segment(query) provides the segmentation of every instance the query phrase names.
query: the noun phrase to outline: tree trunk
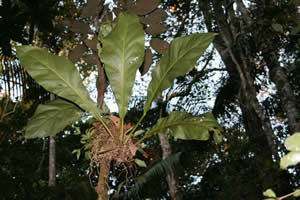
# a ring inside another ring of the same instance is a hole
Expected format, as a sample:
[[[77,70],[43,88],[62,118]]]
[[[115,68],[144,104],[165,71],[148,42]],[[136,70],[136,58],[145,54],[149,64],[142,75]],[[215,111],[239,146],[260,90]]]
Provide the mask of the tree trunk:
[[[214,0],[213,3],[203,2],[201,9],[203,13],[207,27],[209,31],[216,31],[220,34],[214,41],[214,45],[220,54],[228,72],[231,77],[238,77],[241,84],[238,97],[237,98],[242,111],[243,121],[251,146],[251,150],[255,155],[254,159],[257,166],[256,168],[262,185],[261,191],[268,188],[275,188],[276,181],[281,180],[279,176],[283,175],[274,167],[274,158],[279,161],[277,146],[275,144],[277,140],[273,132],[270,120],[265,114],[256,97],[256,90],[254,85],[255,71],[255,60],[252,53],[251,45],[248,39],[249,35],[247,35],[248,31],[244,30],[243,22],[235,16],[232,5],[230,1],[218,1]],[[238,5],[239,7],[242,1],[238,0]],[[245,10],[241,10],[241,13],[244,14]]]
[[[255,112],[256,117],[261,121],[260,125],[261,125],[262,132],[248,132],[249,138],[256,140],[258,134],[264,134],[267,143],[262,146],[268,146],[274,157],[279,161],[277,150],[274,141],[276,138],[273,132],[269,118],[265,116],[264,112],[256,97],[256,90],[254,84],[254,78],[255,74],[253,73],[255,66],[249,51],[250,46],[247,45],[247,41],[243,40],[243,35],[238,31],[239,27],[235,20],[234,12],[231,3],[225,0],[223,5],[218,1],[214,1],[211,5],[206,2],[201,5],[206,6],[201,8],[209,31],[213,31],[211,27],[216,27],[220,34],[214,41],[214,45],[220,54],[223,61],[224,62],[230,76],[239,77],[241,85],[240,88],[240,94],[238,98],[244,108],[244,113],[250,113]],[[215,20],[216,24],[212,25],[212,20]],[[243,118],[249,117],[243,115]],[[240,98],[245,98],[245,101]]]
[[[300,132],[300,112],[298,108],[297,110],[297,103],[293,90],[290,85],[286,74],[278,61],[278,57],[273,53],[268,55],[264,56],[264,58],[270,70],[270,77],[271,79],[276,85],[280,100],[281,106],[283,110],[286,114],[288,121],[289,128],[292,134],[296,132]]]
[[[279,51],[276,47],[272,49],[274,38],[269,36],[267,37],[260,37],[261,32],[253,31],[251,32],[255,38],[255,41],[260,48],[263,53],[263,59],[266,63],[270,71],[270,76],[271,80],[275,83],[278,91],[281,106],[283,110],[286,114],[288,121],[289,128],[292,133],[299,132],[300,130],[300,111],[297,107],[297,102],[292,88],[289,83],[287,76],[283,69],[280,65],[279,58],[275,53]],[[250,28],[254,24],[254,20],[250,17],[249,13],[244,4],[241,0],[237,0],[237,6],[238,10],[242,13],[242,17],[247,26],[248,30],[254,30]],[[261,5],[260,4],[264,2],[259,2],[260,9],[263,14],[265,7]],[[258,40],[258,38],[262,38],[262,41]]]
[[[108,200],[108,183],[107,183],[109,175],[110,169],[110,161],[102,160],[100,163],[100,171],[98,179],[98,183],[95,189],[98,195],[98,200]]]
[[[48,186],[51,187],[55,186],[56,178],[56,170],[55,161],[56,163],[55,154],[55,140],[54,136],[50,136],[49,139],[49,177]]]
[[[170,192],[171,198],[173,200],[178,200],[182,199],[181,193],[179,189],[178,177],[176,172],[173,168],[169,169],[167,176],[167,180]],[[168,158],[172,153],[171,147],[169,142],[168,140],[168,136],[164,134],[159,134],[160,143],[163,154],[162,157],[164,159]]]
[[[179,188],[179,181],[177,173],[175,169],[171,168],[170,168],[167,175],[167,180],[169,188],[170,194],[172,200],[180,200],[182,199],[182,195]],[[168,136],[164,134],[159,134],[160,143],[162,151],[162,158],[163,160],[171,156],[172,152],[171,146],[168,139]],[[166,106],[165,103],[160,103],[161,105],[160,113],[160,117],[164,117],[166,116],[165,107]]]

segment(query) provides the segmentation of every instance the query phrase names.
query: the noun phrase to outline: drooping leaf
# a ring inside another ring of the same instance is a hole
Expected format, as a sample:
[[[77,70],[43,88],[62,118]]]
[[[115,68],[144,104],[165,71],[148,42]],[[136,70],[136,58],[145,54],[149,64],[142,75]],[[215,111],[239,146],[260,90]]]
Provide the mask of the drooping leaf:
[[[160,133],[163,134],[168,134],[174,136],[175,138],[187,140],[208,140],[210,135],[209,134],[210,131],[218,134],[222,131],[222,127],[218,123],[212,114],[213,113],[207,113],[203,115],[199,116],[193,116],[187,113],[178,111],[174,111],[167,117],[159,119],[152,129],[146,133],[146,137],[150,137],[151,135]]]
[[[90,28],[88,24],[81,22],[73,20],[65,20],[64,19],[63,24],[67,25],[70,29],[72,31],[78,33],[86,34],[90,32]]]
[[[72,152],[72,154],[76,154],[77,160],[79,160],[81,151],[81,149],[74,149]]]
[[[177,77],[183,75],[189,71],[195,66],[196,62],[206,49],[215,37],[216,33],[203,33],[199,34],[195,34],[175,39],[171,43],[168,49],[163,55],[161,59],[158,63],[154,69],[152,73],[152,79],[148,88],[147,101],[144,108],[144,113],[146,113],[150,108],[152,102],[156,97],[160,95],[163,90],[168,88],[173,84],[173,80]]]
[[[97,50],[97,42],[98,42],[97,38],[95,38],[91,40],[88,39],[84,40],[85,45],[90,48],[94,51],[96,52]]]
[[[285,140],[285,144],[286,148],[290,151],[300,151],[300,133],[296,133],[290,136]]]
[[[177,170],[183,167],[184,162],[183,164],[182,157],[183,159],[185,153],[179,152],[178,153],[170,155],[169,157],[164,160],[162,160],[150,168],[146,173],[142,175],[137,178],[137,183],[127,192],[117,197],[120,199],[136,199],[136,198],[145,187],[151,187],[152,184],[156,185],[158,180],[164,180],[167,174],[170,170],[177,169]],[[188,157],[190,156],[186,156],[184,157]]]
[[[102,122],[102,119],[96,106],[90,98],[87,90],[82,83],[79,73],[73,63],[70,62],[67,58],[60,56],[55,56],[48,53],[46,49],[39,48],[30,46],[22,46],[16,48],[18,57],[23,65],[27,71],[33,78],[37,82],[47,90],[59,96],[69,100],[73,102],[85,110],[89,112],[96,118]]]
[[[138,159],[135,159],[135,163],[140,167],[142,167],[146,168],[147,167],[146,163],[142,160]]]
[[[137,69],[141,66],[144,58],[144,32],[142,26],[139,22],[138,16],[133,15],[124,13],[120,13],[115,27],[110,34],[106,37],[102,39],[103,48],[100,56],[102,61],[105,65],[105,70],[106,72],[119,108],[120,118],[124,118],[126,113],[134,82]]]
[[[93,54],[87,54],[89,55],[85,55],[81,58],[89,65],[92,66],[93,65],[97,65],[97,59],[99,59],[97,55]]]
[[[271,189],[267,189],[264,193],[263,191],[263,196],[268,197],[276,197],[276,196],[275,192]]]
[[[152,38],[154,39],[151,39],[150,44],[153,49],[159,53],[162,54],[169,48],[169,43],[167,41],[156,38]]]
[[[290,152],[286,155],[281,158],[280,163],[280,168],[282,169],[286,168],[290,166],[293,166],[300,162],[300,152],[298,151],[292,151],[294,152]]]
[[[145,15],[149,13],[155,9],[159,4],[161,0],[138,0],[135,7],[134,7],[130,9],[129,8],[129,12],[139,15]]]
[[[28,123],[26,127],[25,138],[32,138],[52,136],[55,135],[61,131],[69,124],[79,120],[83,112],[79,108],[73,104],[63,100],[57,99],[45,105],[39,105],[36,110],[32,118]]]
[[[158,23],[153,23],[155,24],[150,24],[149,27],[148,26],[145,30],[146,33],[153,35],[157,35],[163,33],[168,29],[166,25]]]
[[[70,53],[68,57],[73,63],[77,62],[80,58],[87,50],[87,48],[83,45],[77,45]]]
[[[141,23],[146,24],[157,24],[165,20],[168,16],[164,9],[160,8],[159,8],[155,10],[147,16],[142,18],[141,19]]]
[[[82,9],[81,16],[82,17],[98,16],[101,11],[103,8],[103,4],[98,0],[88,0],[87,3],[87,5]]]
[[[139,68],[141,75],[143,75],[147,73],[151,65],[153,60],[152,59],[152,53],[150,49],[146,49],[145,52],[144,61],[143,65]]]

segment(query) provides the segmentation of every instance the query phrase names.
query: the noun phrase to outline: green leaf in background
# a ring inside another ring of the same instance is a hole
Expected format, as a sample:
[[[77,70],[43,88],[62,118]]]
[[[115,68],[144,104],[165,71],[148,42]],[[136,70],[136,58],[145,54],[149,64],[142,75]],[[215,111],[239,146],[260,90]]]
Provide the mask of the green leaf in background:
[[[118,105],[120,117],[122,119],[124,118],[127,110],[129,99],[130,99],[137,69],[141,66],[144,58],[144,32],[142,26],[139,22],[139,18],[134,15],[124,13],[120,13],[115,27],[110,34],[101,41],[103,45],[101,56],[101,60],[105,65],[105,70],[112,88],[116,101]]]
[[[4,74],[3,73],[3,68],[1,62],[0,64],[0,75]]]
[[[146,137],[150,137],[152,135],[156,133],[160,133],[167,134],[174,136],[175,138],[187,140],[208,140],[210,135],[209,134],[210,131],[220,134],[221,131],[223,130],[214,117],[212,113],[207,113],[203,115],[199,116],[193,116],[187,113],[178,111],[174,111],[167,117],[159,119],[157,123],[153,127],[151,130],[146,133]]]
[[[25,68],[32,78],[47,90],[55,94],[71,101],[75,103],[79,106],[85,110],[89,112],[96,118],[102,122],[102,119],[96,106],[89,96],[88,92],[82,83],[79,73],[73,63],[65,57],[52,55],[45,49],[29,46],[22,46],[16,48],[18,57]]]
[[[267,189],[264,193],[263,191],[263,196],[268,197],[275,197],[276,199],[276,195],[272,189]]]
[[[280,168],[282,169],[286,168],[290,166],[293,166],[300,162],[300,151],[294,151],[290,152],[286,155],[281,158],[280,163]]]
[[[213,137],[214,140],[216,144],[218,144],[222,143],[223,139],[223,134],[222,134],[219,132],[214,132]]]
[[[283,32],[283,28],[281,24],[272,24],[272,27],[275,31],[283,33],[281,32]]]
[[[152,101],[160,95],[162,91],[168,88],[173,84],[173,80],[177,77],[185,74],[191,70],[195,66],[196,62],[199,58],[204,52],[213,40],[216,34],[214,33],[202,33],[198,34],[195,34],[175,39],[171,42],[170,46],[166,52],[163,55],[161,59],[156,66],[152,72],[152,79],[148,88],[147,100],[144,109],[144,114],[150,109]]]
[[[135,163],[140,167],[142,167],[146,168],[147,167],[146,163],[142,160],[138,159],[135,159]]]
[[[285,140],[285,144],[286,148],[290,151],[300,151],[300,133],[296,133],[290,136]]]
[[[25,138],[29,138],[44,137],[51,136],[55,135],[64,129],[67,125],[76,121],[80,119],[80,118],[83,113],[78,107],[73,104],[63,100],[57,99],[45,105],[39,105],[36,110],[33,116],[29,121],[26,127]]]
[[[296,189],[294,192],[294,196],[293,194],[294,197],[299,197],[300,195],[300,189]]]

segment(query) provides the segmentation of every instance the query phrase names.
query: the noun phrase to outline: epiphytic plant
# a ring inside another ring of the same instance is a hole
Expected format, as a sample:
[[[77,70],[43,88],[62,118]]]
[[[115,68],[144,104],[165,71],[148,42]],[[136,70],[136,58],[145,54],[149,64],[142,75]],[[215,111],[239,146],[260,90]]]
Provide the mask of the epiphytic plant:
[[[113,26],[100,30],[99,38],[101,45],[100,57],[105,66],[105,70],[119,109],[119,117],[108,115],[103,115],[100,110],[91,99],[86,89],[83,85],[76,67],[66,58],[49,54],[45,49],[29,46],[16,47],[18,56],[28,73],[41,85],[47,90],[64,99],[57,99],[45,105],[40,105],[26,127],[26,138],[44,137],[54,135],[61,131],[69,124],[79,119],[84,111],[89,112],[96,120],[94,128],[89,136],[92,145],[89,145],[90,159],[100,165],[99,181],[96,190],[100,199],[107,199],[107,179],[111,161],[118,163],[125,163],[134,161],[135,154],[143,140],[155,134],[168,134],[178,139],[209,140],[209,132],[213,132],[215,141],[219,143],[222,139],[221,133],[222,129],[210,112],[200,116],[193,116],[187,113],[176,111],[161,119],[149,130],[144,135],[137,143],[132,140],[139,125],[149,111],[151,104],[163,91],[171,86],[175,78],[189,72],[214,38],[215,33],[207,33],[195,34],[174,39],[152,72],[152,79],[148,88],[147,99],[142,116],[136,125],[125,124],[124,121],[135,78],[136,72],[144,60],[145,38],[143,29],[137,16],[123,12],[119,14],[117,21]]]

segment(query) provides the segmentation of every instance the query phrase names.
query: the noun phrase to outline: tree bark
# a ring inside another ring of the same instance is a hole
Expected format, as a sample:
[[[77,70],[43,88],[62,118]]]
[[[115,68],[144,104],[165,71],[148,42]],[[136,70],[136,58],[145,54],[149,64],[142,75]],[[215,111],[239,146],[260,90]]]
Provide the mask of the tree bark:
[[[279,172],[275,168],[269,167],[274,165],[273,159],[279,161],[278,151],[276,145],[277,139],[273,132],[270,120],[265,114],[256,97],[256,90],[254,85],[255,71],[255,59],[253,56],[248,31],[244,28],[251,25],[252,21],[247,21],[248,15],[246,16],[244,20],[246,24],[241,20],[234,16],[234,12],[229,1],[217,1],[215,0],[211,3],[208,1],[203,2],[201,7],[208,30],[219,32],[220,34],[214,41],[214,45],[220,54],[223,61],[230,76],[234,78],[238,78],[240,83],[241,83],[239,93],[236,98],[237,98],[242,111],[243,121],[251,146],[251,150],[255,155],[254,159],[257,166],[257,171],[260,178],[265,177],[261,182],[262,186],[261,190],[269,188],[275,188],[275,182],[281,179],[277,178],[283,174]],[[237,7],[240,8],[242,15],[245,15],[246,9],[241,8],[242,0],[237,0]]]
[[[55,155],[55,140],[54,136],[50,136],[49,139],[49,177],[48,186],[51,187],[55,186],[56,180],[56,168],[55,164],[56,160]]]
[[[273,132],[269,118],[265,116],[264,112],[256,97],[256,90],[254,84],[254,78],[255,74],[253,73],[255,66],[251,56],[249,53],[249,47],[241,34],[238,30],[240,25],[236,23],[232,6],[229,1],[224,1],[223,3],[215,1],[211,4],[205,3],[201,4],[207,8],[201,7],[209,31],[213,31],[211,27],[216,27],[220,34],[214,41],[214,45],[220,54],[223,61],[224,62],[230,76],[239,77],[241,85],[240,88],[239,102],[243,104],[244,112],[250,113],[255,112],[255,116],[262,122],[260,123],[262,131],[258,132],[248,132],[249,138],[261,138],[256,135],[259,134],[264,134],[267,142],[264,146],[268,146],[273,155],[277,160],[279,159],[276,147],[274,143],[276,139]],[[215,25],[211,24],[213,20],[215,20]],[[244,115],[243,114],[243,118],[249,117]],[[245,102],[242,98],[246,99]]]
[[[281,106],[283,110],[286,114],[288,121],[288,125],[290,130],[292,134],[296,132],[300,132],[300,112],[298,108],[297,107],[297,103],[293,90],[290,85],[286,74],[278,61],[278,57],[274,54],[276,53],[271,53],[271,54],[264,56],[264,58],[270,70],[270,76],[271,80],[275,83],[279,95]]]
[[[295,98],[294,92],[289,82],[286,74],[282,67],[280,66],[278,54],[277,56],[275,52],[278,52],[277,48],[270,49],[270,47],[274,46],[272,41],[275,38],[269,37],[259,37],[260,32],[256,31],[250,28],[254,24],[254,20],[251,18],[249,13],[242,0],[237,0],[237,6],[238,10],[242,13],[242,18],[246,25],[242,28],[248,28],[248,30],[253,30],[252,33],[255,38],[254,42],[255,41],[260,48],[263,53],[263,59],[266,63],[270,71],[270,78],[275,84],[277,88],[280,100],[281,107],[286,114],[288,121],[289,128],[291,133],[300,132],[300,111],[297,105],[296,96]],[[264,6],[260,5],[261,13],[265,7],[265,2]],[[258,38],[263,38],[263,40],[258,40]],[[261,4],[262,2],[258,3]]]
[[[98,200],[108,200],[108,185],[107,181],[109,176],[110,168],[110,161],[102,160],[101,159],[100,166],[100,172],[99,174],[97,186],[96,185],[95,189],[98,195]]]
[[[49,175],[48,186],[50,187],[54,187],[56,182],[56,166],[55,145],[55,136],[50,136],[49,139]],[[55,98],[54,94],[50,94],[50,100],[54,100]]]
[[[180,200],[182,199],[182,195],[180,191],[178,175],[175,169],[171,168],[170,168],[167,174],[167,180],[169,188],[170,194],[172,200]],[[172,152],[171,146],[168,139],[168,136],[164,134],[159,134],[160,145],[162,150],[162,158],[163,160],[171,156]],[[164,117],[166,116],[165,107],[165,103],[161,103],[160,116],[160,117]]]
[[[167,175],[167,180],[170,192],[171,198],[173,200],[181,200],[182,198],[181,193],[179,188],[178,177],[178,176],[175,170],[175,169],[170,168]],[[168,140],[168,136],[164,134],[159,134],[160,143],[163,154],[162,157],[164,159],[168,158],[172,153],[171,147],[169,142]]]

